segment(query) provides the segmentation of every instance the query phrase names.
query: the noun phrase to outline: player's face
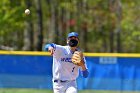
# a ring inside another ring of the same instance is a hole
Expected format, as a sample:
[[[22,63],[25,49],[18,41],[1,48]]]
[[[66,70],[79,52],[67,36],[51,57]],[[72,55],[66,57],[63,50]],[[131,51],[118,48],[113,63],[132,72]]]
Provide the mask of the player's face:
[[[74,36],[71,37],[69,37],[69,40],[74,39],[78,41],[80,40],[76,37]]]
[[[71,36],[73,37],[69,37],[67,42],[70,47],[77,47],[79,42],[79,39],[77,37]]]

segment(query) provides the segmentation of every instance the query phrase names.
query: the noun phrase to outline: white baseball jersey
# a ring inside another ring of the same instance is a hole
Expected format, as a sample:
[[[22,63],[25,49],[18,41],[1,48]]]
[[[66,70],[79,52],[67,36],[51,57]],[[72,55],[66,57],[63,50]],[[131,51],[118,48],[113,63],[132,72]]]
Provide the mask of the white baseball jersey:
[[[76,80],[77,76],[78,78],[79,72],[79,68],[81,68],[81,67],[76,65],[72,63],[71,58],[73,53],[71,52],[73,51],[71,51],[69,46],[63,46],[54,44],[55,47],[54,48],[55,50],[53,56],[53,80]],[[85,64],[86,66],[86,61]]]

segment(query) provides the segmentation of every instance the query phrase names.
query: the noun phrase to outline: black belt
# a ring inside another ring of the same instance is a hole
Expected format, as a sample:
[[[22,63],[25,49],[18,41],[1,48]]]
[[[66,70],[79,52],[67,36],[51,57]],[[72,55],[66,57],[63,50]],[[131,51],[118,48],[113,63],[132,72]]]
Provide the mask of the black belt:
[[[53,81],[58,83],[59,82],[63,83],[69,81],[67,80],[55,80]]]

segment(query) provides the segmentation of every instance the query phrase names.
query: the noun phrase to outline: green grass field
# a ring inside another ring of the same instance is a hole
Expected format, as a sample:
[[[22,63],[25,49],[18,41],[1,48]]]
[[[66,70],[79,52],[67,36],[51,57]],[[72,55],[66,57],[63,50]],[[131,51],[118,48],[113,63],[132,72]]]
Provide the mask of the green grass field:
[[[47,90],[39,89],[41,90],[37,89],[12,89],[6,88],[2,89],[1,87],[0,92],[1,93],[53,93],[52,90]],[[140,92],[132,92],[124,91],[126,92],[122,91],[103,91],[89,90],[84,90],[82,91],[77,92],[80,93],[140,93]]]

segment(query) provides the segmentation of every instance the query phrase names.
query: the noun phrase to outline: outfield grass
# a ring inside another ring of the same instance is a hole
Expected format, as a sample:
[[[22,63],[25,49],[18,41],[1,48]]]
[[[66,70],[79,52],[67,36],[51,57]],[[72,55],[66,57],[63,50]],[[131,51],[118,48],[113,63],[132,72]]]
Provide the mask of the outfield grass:
[[[5,89],[0,89],[0,93],[53,93],[52,90],[47,90],[39,89],[41,90],[37,89],[13,89],[3,88]],[[89,90],[84,90],[82,91],[77,92],[80,93],[140,93],[140,92],[135,92],[121,91],[103,91]]]

